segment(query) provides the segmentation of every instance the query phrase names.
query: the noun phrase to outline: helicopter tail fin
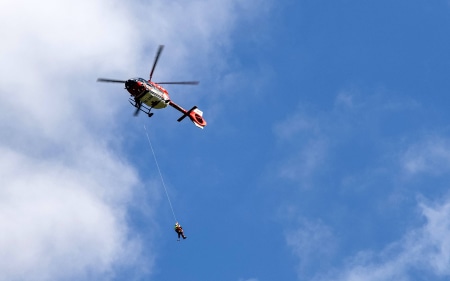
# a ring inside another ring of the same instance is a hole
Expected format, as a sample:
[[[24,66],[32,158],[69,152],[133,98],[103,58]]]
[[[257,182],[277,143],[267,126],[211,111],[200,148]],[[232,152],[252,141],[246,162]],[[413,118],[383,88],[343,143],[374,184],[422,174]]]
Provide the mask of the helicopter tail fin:
[[[202,116],[203,116],[203,112],[197,108],[191,112],[189,116],[192,122],[198,127],[202,129],[205,127],[207,123],[206,122]]]
[[[198,106],[194,106],[188,111],[184,112],[184,114],[176,121],[180,122],[187,116],[189,116],[190,120],[198,127],[202,129],[206,126],[207,123],[206,122],[202,116],[203,114],[203,112],[196,107]]]

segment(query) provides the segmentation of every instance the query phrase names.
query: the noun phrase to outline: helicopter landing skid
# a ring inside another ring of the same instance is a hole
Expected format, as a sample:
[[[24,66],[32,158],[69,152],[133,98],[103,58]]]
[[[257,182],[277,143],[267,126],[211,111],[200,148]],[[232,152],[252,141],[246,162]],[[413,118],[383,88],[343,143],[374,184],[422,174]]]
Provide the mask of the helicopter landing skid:
[[[152,117],[154,113],[150,112],[151,110],[152,109],[147,106],[143,104],[142,103],[140,109],[136,104],[134,100],[130,98],[129,101],[131,105],[138,109],[146,114],[147,114],[148,117]]]

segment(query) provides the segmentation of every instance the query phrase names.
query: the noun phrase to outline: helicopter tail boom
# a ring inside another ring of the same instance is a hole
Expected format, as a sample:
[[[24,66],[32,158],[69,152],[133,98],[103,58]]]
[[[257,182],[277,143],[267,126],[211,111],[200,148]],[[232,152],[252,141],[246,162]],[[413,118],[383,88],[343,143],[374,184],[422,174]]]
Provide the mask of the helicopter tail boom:
[[[186,110],[180,106],[170,101],[169,104],[170,105],[176,109],[183,113],[183,115],[176,121],[180,122],[186,117],[188,116],[191,121],[198,127],[202,129],[206,126],[206,122],[202,116],[203,112],[197,108],[197,106],[192,107],[190,110]]]

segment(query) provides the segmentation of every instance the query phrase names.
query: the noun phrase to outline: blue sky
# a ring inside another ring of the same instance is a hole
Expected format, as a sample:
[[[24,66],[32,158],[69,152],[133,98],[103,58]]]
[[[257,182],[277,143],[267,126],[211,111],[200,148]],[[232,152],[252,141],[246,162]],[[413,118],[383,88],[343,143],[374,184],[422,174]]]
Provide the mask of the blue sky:
[[[158,1],[132,1],[80,0],[8,1],[0,3],[1,32],[4,43],[0,47],[0,134],[0,272],[0,280],[174,280],[262,281],[271,280],[357,281],[362,280],[447,280],[450,275],[450,198],[448,188],[450,165],[449,89],[450,49],[450,1],[363,1],[347,0],[325,1]],[[97,77],[118,78],[147,77],[159,43],[165,46],[152,80],[201,80],[198,86],[166,86],[173,100],[185,108],[198,105],[209,125],[202,131],[188,121],[176,122],[180,114],[171,108],[157,111],[151,119],[143,115],[135,118],[126,92],[120,85],[95,83]],[[147,128],[177,220],[182,224],[189,239],[177,243],[173,228],[174,220],[143,125]]]

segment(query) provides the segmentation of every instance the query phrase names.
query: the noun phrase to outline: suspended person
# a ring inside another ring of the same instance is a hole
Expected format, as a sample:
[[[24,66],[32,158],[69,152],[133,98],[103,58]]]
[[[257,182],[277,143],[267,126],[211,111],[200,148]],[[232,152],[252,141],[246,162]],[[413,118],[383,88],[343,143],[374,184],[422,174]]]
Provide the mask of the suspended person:
[[[182,229],[181,225],[177,222],[176,221],[174,228],[175,231],[178,235],[178,240],[176,241],[180,241],[180,236],[184,239],[188,238],[184,235],[183,227]]]

